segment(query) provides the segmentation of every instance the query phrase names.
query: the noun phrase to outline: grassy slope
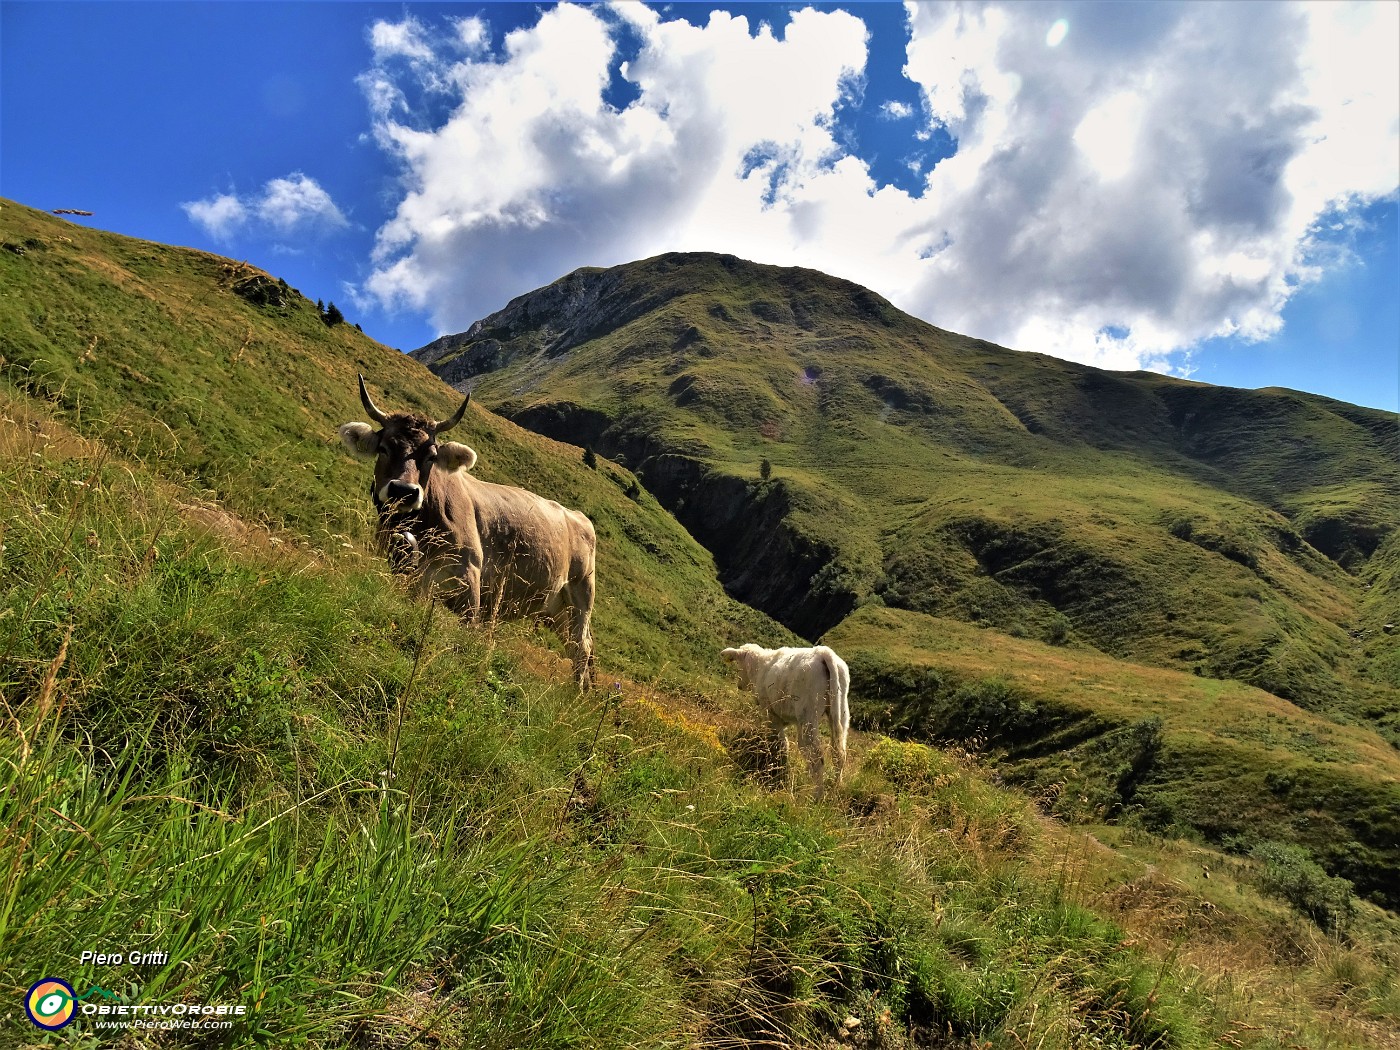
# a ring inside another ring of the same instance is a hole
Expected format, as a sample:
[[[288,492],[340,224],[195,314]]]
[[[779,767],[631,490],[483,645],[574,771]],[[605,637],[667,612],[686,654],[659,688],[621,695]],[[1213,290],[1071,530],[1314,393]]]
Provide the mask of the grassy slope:
[[[1117,670],[1125,684],[1143,678],[1145,665],[1255,685],[1291,702],[1279,708],[1309,727],[1320,714],[1390,771],[1400,718],[1391,651],[1378,636],[1396,587],[1389,571],[1400,508],[1396,423],[1392,416],[1294,392],[1225,390],[1144,373],[1108,373],[1034,354],[1019,354],[932,328],[900,313],[863,289],[807,271],[778,270],[718,256],[667,256],[607,271],[582,272],[510,306],[473,333],[428,349],[433,368],[449,378],[493,367],[474,380],[480,397],[530,425],[619,453],[718,555],[735,592],[812,636],[869,602],[991,627],[1003,635],[1069,644],[1059,659],[1082,660],[1107,680],[1097,652],[1129,662]],[[1326,763],[1310,765],[1316,790],[1264,796],[1228,776],[1236,745],[1218,733],[1218,686],[1187,692],[1167,726],[1167,756],[1184,784],[1158,821],[1180,820],[1219,837],[1227,830],[1204,806],[1223,785],[1231,789],[1212,803],[1237,812],[1233,830],[1265,812],[1280,835],[1323,812],[1318,842],[1330,864],[1390,899],[1399,857],[1392,843],[1351,856],[1353,804],[1392,827],[1397,804],[1387,772],[1370,788]],[[774,544],[758,545],[749,565],[739,560],[753,529],[790,537],[778,555],[807,550],[773,577],[800,577],[801,587],[766,590],[761,566],[774,564]],[[901,649],[895,630],[875,637],[838,628],[831,637],[868,640],[873,658]],[[676,458],[697,460],[710,473],[677,482]],[[1250,766],[1260,776],[1274,759],[1261,752]],[[736,486],[746,495],[725,505],[717,494]],[[772,463],[774,480],[756,482],[763,459]],[[599,286],[592,314],[575,311]],[[1106,725],[1122,714],[1103,699]]]
[[[1026,799],[995,785],[968,759],[886,739],[874,743],[838,809],[802,805],[735,775],[709,732],[674,711],[678,698],[633,686],[580,707],[569,686],[534,673],[538,652],[438,617],[431,628],[374,559],[352,549],[328,555],[246,523],[67,428],[33,403],[0,397],[0,464],[9,499],[0,511],[5,733],[0,742],[0,982],[13,1005],[37,974],[62,974],[82,991],[97,983],[130,1002],[204,1001],[248,1006],[228,1045],[515,1047],[652,1046],[1048,1047],[1384,1046],[1400,1032],[1400,928],[1364,905],[1343,940],[1330,939],[1258,890],[1264,872],[1187,844],[1129,837],[1114,849],[1037,816]],[[90,1020],[41,1039],[13,1007],[0,1018],[3,1045],[102,1045]],[[147,970],[76,965],[77,944],[170,953],[169,964]],[[122,1045],[190,1045],[150,1031]],[[1203,861],[1218,870],[1211,884],[1194,873]]]
[[[665,257],[617,269],[605,301],[617,314],[563,354],[548,354],[548,314],[483,336],[433,363],[447,376],[486,344],[503,338],[514,363],[479,380],[483,396],[515,416],[568,400],[604,414],[615,445],[640,430],[729,474],[752,478],[766,457],[784,484],[812,502],[813,511],[794,515],[794,527],[832,545],[837,560],[861,577],[849,586],[856,601],[873,591],[895,604],[1035,634],[1060,610],[1084,640],[1118,656],[1245,679],[1311,707],[1346,705],[1346,690],[1335,677],[1351,653],[1345,633],[1356,613],[1358,587],[1303,536],[1352,565],[1400,521],[1400,470],[1395,420],[1384,414],[1285,391],[1232,392],[1147,374],[1112,374],[1036,355],[1016,354],[933,328],[899,313],[868,292],[810,272],[766,268],[719,257]],[[814,633],[833,624],[808,621],[795,624]],[[1134,609],[1122,605],[1125,585],[1136,594]]]
[[[1085,821],[1139,813],[1153,826],[1201,829],[1217,840],[1304,842],[1334,870],[1384,897],[1400,876],[1393,848],[1400,835],[1400,757],[1374,734],[1358,727],[1339,725],[1255,688],[1058,648],[952,621],[899,610],[867,607],[841,624],[827,640],[852,656],[856,723],[936,739],[978,735],[1004,752],[1006,775],[1049,792],[1053,808],[1067,818]]]
[[[452,413],[458,396],[413,362],[344,325],[328,330],[312,303],[294,295],[284,308],[251,305],[231,291],[233,282],[258,270],[214,256],[87,230],[8,203],[0,213],[0,240],[33,246],[23,255],[0,250],[3,376],[14,387],[47,402],[61,417],[252,520],[297,531],[325,550],[368,537],[367,469],[344,454],[334,433],[338,423],[363,417],[354,377],[365,372],[379,405],[414,409],[442,418]],[[460,436],[481,454],[476,473],[486,480],[524,485],[591,515],[600,535],[597,643],[633,675],[665,675],[668,659],[703,667],[717,639],[763,637],[776,643],[788,634],[714,586],[713,558],[649,498],[627,499],[630,474],[606,462],[596,472],[578,469],[579,452],[527,432],[478,408],[469,413]]]
[[[250,1006],[234,1044],[504,1047],[812,1044],[1028,1046],[1383,1045],[1399,1025],[1395,935],[1383,914],[1363,906],[1341,944],[1255,891],[1261,874],[1245,863],[1213,904],[1188,880],[1153,872],[1171,844],[1132,842],[1151,862],[1094,849],[962,760],[912,745],[878,742],[846,796],[850,811],[801,805],[738,777],[699,718],[728,720],[689,644],[646,650],[680,623],[701,634],[729,615],[685,608],[660,626],[617,604],[604,669],[633,669],[664,685],[673,659],[686,696],[624,680],[620,698],[579,705],[556,661],[512,632],[476,633],[408,601],[359,543],[365,524],[323,430],[354,410],[341,384],[357,366],[393,365],[384,349],[292,316],[267,322],[220,295],[220,260],[89,232],[5,205],[0,239],[44,242],[12,260],[0,255],[8,390],[0,391],[0,698],[0,983],[11,1006],[0,1018],[0,1041],[91,1046],[90,1024],[41,1040],[13,1006],[40,972],[115,989],[129,1001],[213,1000]],[[685,543],[652,507],[612,499],[618,485],[580,468],[573,453],[477,414],[469,423],[484,454],[618,514],[616,544]],[[191,458],[203,434],[177,428],[140,379],[112,396],[128,372],[168,372],[175,387],[213,368],[199,422],[249,428]],[[77,966],[75,945],[171,952],[170,965],[145,973]],[[283,379],[222,375],[251,328],[282,354]],[[392,397],[444,412],[452,398],[410,367],[383,376]],[[101,337],[139,316],[96,375],[80,373],[84,327]],[[640,581],[677,604],[715,594],[675,569]],[[119,273],[128,255],[149,260],[138,302],[128,302],[94,275]],[[303,357],[332,378],[305,373],[304,404],[286,408]],[[1231,975],[1243,955],[1255,962],[1247,988]],[[1177,962],[1185,930],[1200,961]],[[65,325],[46,320],[56,302],[68,304]],[[130,1045],[180,1045],[149,1032]],[[199,317],[180,320],[180,304],[198,301]]]

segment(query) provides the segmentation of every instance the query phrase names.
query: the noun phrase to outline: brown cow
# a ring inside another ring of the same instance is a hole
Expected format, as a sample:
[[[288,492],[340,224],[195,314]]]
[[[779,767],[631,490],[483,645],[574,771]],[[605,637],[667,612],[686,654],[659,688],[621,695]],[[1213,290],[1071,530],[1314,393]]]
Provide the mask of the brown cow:
[[[541,618],[568,644],[576,684],[585,689],[591,686],[593,666],[591,619],[594,600],[596,539],[593,525],[585,515],[523,489],[480,481],[469,474],[478,457],[470,446],[437,438],[460,422],[470,400],[470,393],[453,416],[441,422],[406,413],[385,414],[373,404],[361,375],[358,386],[363,405],[380,430],[362,422],[348,422],[337,428],[342,442],[355,457],[375,461],[372,496],[379,515],[378,538],[397,570],[414,574],[421,595],[437,589],[448,606],[470,621]]]

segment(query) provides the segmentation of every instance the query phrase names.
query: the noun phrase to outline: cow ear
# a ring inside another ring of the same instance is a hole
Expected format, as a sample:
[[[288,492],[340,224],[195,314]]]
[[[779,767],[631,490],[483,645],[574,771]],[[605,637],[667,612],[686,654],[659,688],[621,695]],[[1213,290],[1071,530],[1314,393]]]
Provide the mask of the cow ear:
[[[450,471],[459,470],[471,471],[477,461],[477,453],[467,445],[455,442],[445,442],[438,445],[436,466]]]
[[[348,422],[337,428],[343,446],[356,458],[365,459],[374,459],[378,451],[378,436],[370,425],[363,422]]]

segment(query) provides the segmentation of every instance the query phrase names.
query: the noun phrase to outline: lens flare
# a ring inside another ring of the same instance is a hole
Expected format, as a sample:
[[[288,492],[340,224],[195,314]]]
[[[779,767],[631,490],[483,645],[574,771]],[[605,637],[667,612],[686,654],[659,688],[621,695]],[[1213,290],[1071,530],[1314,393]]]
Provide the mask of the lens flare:
[[[1062,18],[1055,21],[1050,28],[1046,37],[1046,44],[1050,47],[1056,47],[1064,40],[1068,32],[1069,26],[1067,19]]]

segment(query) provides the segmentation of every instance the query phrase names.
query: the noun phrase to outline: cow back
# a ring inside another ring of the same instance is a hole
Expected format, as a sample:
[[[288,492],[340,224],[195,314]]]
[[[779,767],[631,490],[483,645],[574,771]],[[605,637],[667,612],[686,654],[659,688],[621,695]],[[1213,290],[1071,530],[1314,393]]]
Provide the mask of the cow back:
[[[448,542],[444,553],[453,563],[463,564],[479,553],[483,614],[505,618],[540,614],[570,581],[593,575],[596,541],[591,521],[584,515],[524,489],[481,481],[462,471],[442,478],[432,486],[424,508],[425,523],[441,532]]]

